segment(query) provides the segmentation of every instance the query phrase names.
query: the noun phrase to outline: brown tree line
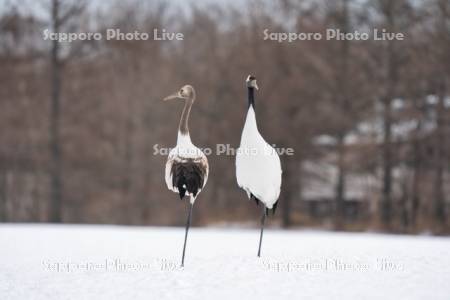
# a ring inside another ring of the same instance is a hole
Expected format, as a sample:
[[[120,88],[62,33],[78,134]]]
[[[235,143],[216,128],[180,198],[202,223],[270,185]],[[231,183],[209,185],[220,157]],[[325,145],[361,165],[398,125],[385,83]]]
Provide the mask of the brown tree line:
[[[207,187],[198,200],[195,224],[200,225],[255,220],[257,211],[235,183],[234,155],[215,155],[217,143],[238,147],[246,110],[245,77],[250,73],[255,74],[261,87],[257,99],[258,123],[267,140],[279,147],[294,148],[294,156],[282,155],[283,181],[279,211],[273,221],[285,226],[319,226],[341,230],[371,229],[414,233],[429,230],[436,233],[449,233],[450,151],[450,0],[428,0],[417,3],[411,0],[340,1],[246,1],[239,6],[230,4],[179,6],[168,1],[145,1],[111,2],[99,9],[87,2],[50,0],[31,8],[18,1],[3,8],[0,23],[0,219],[4,222],[56,222],[181,225],[185,209],[166,188],[163,176],[166,157],[155,153],[155,148],[174,147],[181,103],[163,103],[162,98],[188,82],[195,87],[198,95],[190,124],[194,144],[214,150],[209,157],[211,171]],[[43,29],[60,32],[105,32],[106,28],[153,33],[154,28],[184,33],[184,41],[121,41],[113,40],[62,42],[43,40]],[[362,31],[372,33],[375,28],[405,34],[404,41],[346,40],[311,40],[281,43],[264,39],[264,32],[325,32],[331,28],[347,33]],[[363,187],[362,178],[370,178],[371,188]],[[322,182],[313,194],[311,182]]]

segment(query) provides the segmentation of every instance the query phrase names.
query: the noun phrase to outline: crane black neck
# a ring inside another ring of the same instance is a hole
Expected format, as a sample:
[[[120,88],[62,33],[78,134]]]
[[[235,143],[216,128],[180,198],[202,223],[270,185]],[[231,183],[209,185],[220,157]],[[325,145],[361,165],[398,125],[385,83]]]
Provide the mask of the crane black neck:
[[[254,110],[255,108],[255,103],[254,94],[255,88],[253,87],[248,87],[248,108],[253,107]]]

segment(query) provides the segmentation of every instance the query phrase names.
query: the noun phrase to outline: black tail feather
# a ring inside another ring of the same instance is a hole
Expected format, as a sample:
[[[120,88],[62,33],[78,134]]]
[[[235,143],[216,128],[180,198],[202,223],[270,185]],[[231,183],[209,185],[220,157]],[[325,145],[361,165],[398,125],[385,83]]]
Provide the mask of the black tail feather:
[[[178,187],[180,199],[182,200],[184,198],[186,191],[183,187]]]
[[[274,210],[272,212],[274,216],[275,213],[277,208],[278,203],[278,199],[274,204],[272,209]]]
[[[180,199],[183,199],[186,194],[187,193],[195,197],[196,197],[199,191],[203,186],[203,182],[205,174],[205,170],[201,166],[192,161],[186,162],[174,162],[172,166],[172,185],[177,187],[179,193]]]
[[[251,193],[250,195],[250,199],[253,199],[258,207],[261,201]],[[278,203],[278,199],[273,205],[272,210],[272,215],[274,215],[276,211]],[[269,209],[267,208],[266,208],[266,214],[268,217],[269,213]]]
[[[259,200],[252,194],[251,193],[251,198],[253,198],[257,206],[259,206]]]

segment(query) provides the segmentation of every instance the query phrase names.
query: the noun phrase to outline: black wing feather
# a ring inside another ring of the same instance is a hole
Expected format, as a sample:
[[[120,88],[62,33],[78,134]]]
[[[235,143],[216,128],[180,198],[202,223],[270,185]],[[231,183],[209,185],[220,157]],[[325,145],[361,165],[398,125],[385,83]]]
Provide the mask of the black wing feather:
[[[172,172],[172,185],[178,188],[179,194],[181,199],[186,195],[186,191],[191,194],[195,197],[198,193],[199,190],[203,187],[206,170],[204,166],[200,163],[198,163],[190,159],[188,159],[182,162],[175,161],[172,165],[171,174]]]

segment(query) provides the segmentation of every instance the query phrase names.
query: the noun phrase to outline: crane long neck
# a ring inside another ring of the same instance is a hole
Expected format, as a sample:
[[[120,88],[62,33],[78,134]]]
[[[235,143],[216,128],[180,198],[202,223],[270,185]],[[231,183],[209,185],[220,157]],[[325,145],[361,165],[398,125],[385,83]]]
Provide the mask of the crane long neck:
[[[254,91],[255,89],[252,87],[248,87],[248,108],[253,107],[254,110],[255,108]]]
[[[186,99],[185,102],[184,108],[182,113],[179,125],[179,132],[181,135],[185,135],[189,136],[188,122],[192,105],[194,101],[194,99]]]

